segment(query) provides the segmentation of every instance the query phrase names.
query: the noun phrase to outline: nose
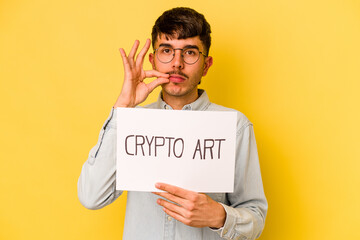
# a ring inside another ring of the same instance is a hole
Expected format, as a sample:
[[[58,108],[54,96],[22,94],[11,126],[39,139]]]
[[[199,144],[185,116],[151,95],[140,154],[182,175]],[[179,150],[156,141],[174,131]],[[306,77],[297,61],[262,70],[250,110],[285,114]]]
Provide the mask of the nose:
[[[180,49],[174,49],[174,57],[172,61],[173,68],[183,69],[184,67],[184,63],[182,55],[182,50]],[[180,50],[178,51],[175,50]]]

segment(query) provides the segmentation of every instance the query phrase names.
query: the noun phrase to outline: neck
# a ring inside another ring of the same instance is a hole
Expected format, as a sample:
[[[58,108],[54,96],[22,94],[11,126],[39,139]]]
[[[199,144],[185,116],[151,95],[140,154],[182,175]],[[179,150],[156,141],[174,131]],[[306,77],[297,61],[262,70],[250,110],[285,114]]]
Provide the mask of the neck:
[[[193,102],[199,97],[197,88],[196,90],[185,96],[176,96],[167,94],[165,91],[162,91],[162,94],[163,100],[175,110],[179,110],[183,109],[184,106]]]

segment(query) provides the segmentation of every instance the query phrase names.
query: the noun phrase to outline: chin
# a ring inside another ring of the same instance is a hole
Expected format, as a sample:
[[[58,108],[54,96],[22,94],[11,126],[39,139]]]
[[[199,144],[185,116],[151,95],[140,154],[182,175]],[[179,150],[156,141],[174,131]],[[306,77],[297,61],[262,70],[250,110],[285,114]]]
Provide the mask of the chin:
[[[167,95],[174,97],[187,97],[191,95],[193,91],[197,91],[197,89],[190,89],[177,86],[165,86],[167,87],[163,87],[163,92]]]
[[[180,96],[178,97],[185,95],[184,93],[186,93],[180,89],[163,89],[163,90],[167,95],[174,96]]]
[[[162,88],[165,93],[171,96],[180,96],[185,95],[183,94],[187,91],[182,87],[171,83],[167,83],[167,84],[162,87],[164,88]]]

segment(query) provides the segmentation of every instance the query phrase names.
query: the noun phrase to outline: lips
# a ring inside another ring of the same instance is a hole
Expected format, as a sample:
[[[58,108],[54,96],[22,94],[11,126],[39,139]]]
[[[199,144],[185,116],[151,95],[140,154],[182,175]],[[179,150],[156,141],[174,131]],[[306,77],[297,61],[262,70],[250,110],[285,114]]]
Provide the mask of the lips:
[[[175,74],[171,74],[169,78],[170,81],[176,83],[181,83],[185,81],[186,79],[186,78],[180,75]]]

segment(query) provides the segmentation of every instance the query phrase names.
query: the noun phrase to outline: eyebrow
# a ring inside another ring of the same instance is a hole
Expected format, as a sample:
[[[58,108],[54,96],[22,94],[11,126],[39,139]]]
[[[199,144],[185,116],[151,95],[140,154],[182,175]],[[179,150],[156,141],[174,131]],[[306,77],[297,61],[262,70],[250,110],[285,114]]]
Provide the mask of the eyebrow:
[[[182,48],[184,49],[191,48],[195,48],[199,50],[199,47],[195,45],[187,45]],[[160,47],[164,46],[165,47],[169,47],[174,48],[171,44],[163,43],[158,46]]]

